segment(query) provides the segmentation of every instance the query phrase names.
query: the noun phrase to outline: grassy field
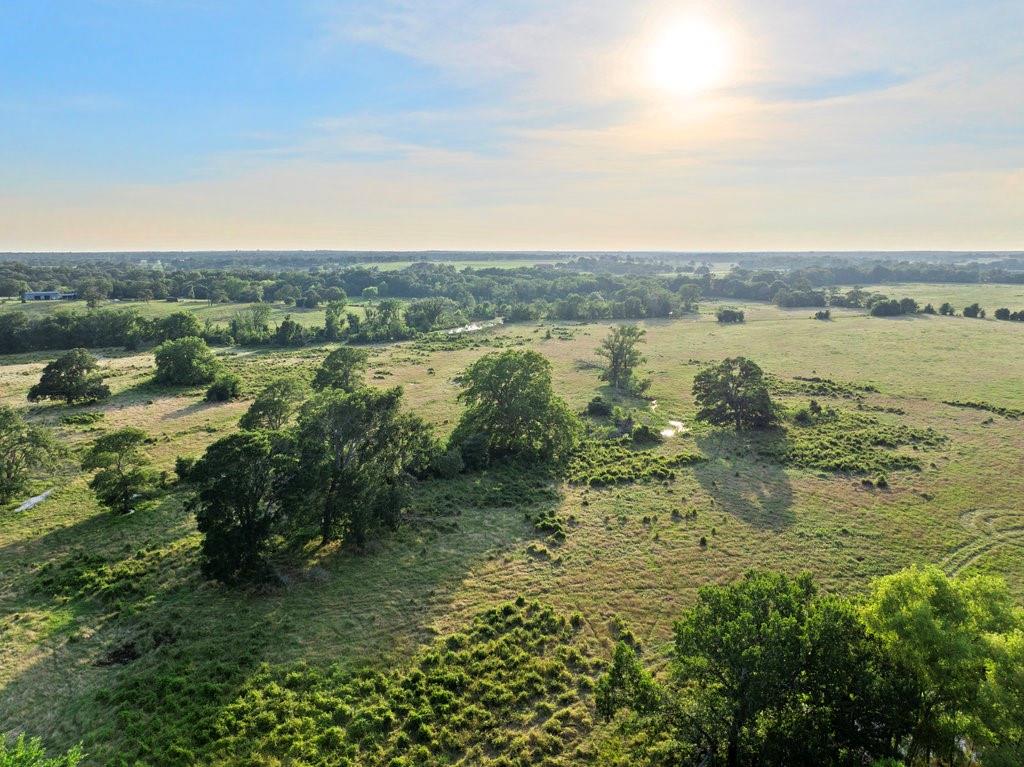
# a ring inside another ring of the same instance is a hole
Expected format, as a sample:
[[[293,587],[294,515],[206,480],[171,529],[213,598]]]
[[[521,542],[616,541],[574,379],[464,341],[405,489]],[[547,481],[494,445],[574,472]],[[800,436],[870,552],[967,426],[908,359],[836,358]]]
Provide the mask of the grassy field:
[[[916,562],[938,562],[950,572],[990,572],[1005,576],[1018,599],[1024,598],[1024,483],[1022,422],[945,404],[944,400],[970,400],[1024,409],[1024,325],[928,316],[882,319],[840,309],[829,323],[810,319],[809,311],[750,304],[745,325],[719,326],[708,303],[697,317],[647,323],[646,363],[654,402],[628,401],[654,427],[681,420],[685,428],[656,449],[663,456],[699,451],[706,460],[675,471],[675,478],[596,488],[500,471],[422,483],[414,492],[409,523],[362,555],[332,548],[314,550],[287,570],[287,586],[264,593],[238,593],[203,583],[197,572],[198,536],[183,496],[173,493],[121,519],[101,510],[76,471],[38,479],[35,491],[56,487],[54,495],[27,513],[0,512],[0,732],[32,731],[56,749],[83,741],[91,764],[200,764],[215,721],[261,672],[261,664],[384,668],[405,662],[434,637],[464,628],[479,612],[522,594],[582,617],[580,642],[597,657],[607,657],[622,622],[632,628],[654,666],[665,657],[673,616],[690,603],[701,584],[729,581],[751,567],[813,571],[826,589],[859,594],[871,578]],[[877,420],[878,428],[932,429],[945,440],[894,448],[921,468],[887,471],[888,487],[867,486],[861,476],[774,461],[771,436],[740,436],[696,424],[690,387],[701,363],[743,354],[774,375],[781,402],[802,405],[812,396],[844,413]],[[25,394],[53,353],[0,358],[0,399],[59,429],[69,445],[83,445],[103,429],[137,424],[154,436],[150,454],[159,468],[170,470],[176,455],[198,455],[209,442],[231,431],[249,403],[205,404],[200,390],[168,390],[151,386],[152,354],[110,351],[102,356],[114,394],[95,426],[61,426],[62,406],[26,407]],[[558,392],[577,410],[605,389],[596,378],[594,350],[608,325],[546,325],[505,326],[477,334],[443,352],[419,341],[374,348],[368,380],[375,385],[403,385],[408,406],[447,433],[459,416],[454,377],[486,351],[519,345],[538,350],[552,360]],[[221,355],[245,379],[248,397],[279,370],[311,370],[328,350],[231,350]],[[885,286],[881,290],[924,300],[1009,305],[1017,286]],[[564,543],[546,538],[526,517],[553,512],[567,527]],[[798,376],[835,381],[831,396],[810,393]],[[227,312],[233,308],[196,304],[197,314]],[[136,659],[118,663],[117,650],[132,646]],[[182,309],[152,301],[147,312]]]
[[[250,308],[253,304],[239,303],[212,304],[207,301],[182,299],[176,302],[160,301],[104,301],[100,307],[107,309],[134,309],[146,318],[160,318],[182,310],[192,311],[200,320],[226,325],[238,311]],[[45,316],[61,310],[82,313],[89,311],[85,301],[53,301],[23,302],[12,300],[0,304],[0,313],[8,311],[22,312],[31,317]],[[287,316],[305,326],[323,326],[325,313],[324,308],[309,309],[277,303],[265,304],[271,309],[270,318],[271,325],[278,323]],[[347,303],[345,311],[362,315],[362,299],[356,298]]]
[[[1007,307],[1014,311],[1024,308],[1024,285],[1000,284],[959,284],[937,283],[899,283],[892,284],[865,286],[869,290],[900,298],[905,296],[916,299],[921,305],[931,302],[937,308],[944,302],[950,302],[959,312],[965,306],[977,302],[991,315],[996,308]]]

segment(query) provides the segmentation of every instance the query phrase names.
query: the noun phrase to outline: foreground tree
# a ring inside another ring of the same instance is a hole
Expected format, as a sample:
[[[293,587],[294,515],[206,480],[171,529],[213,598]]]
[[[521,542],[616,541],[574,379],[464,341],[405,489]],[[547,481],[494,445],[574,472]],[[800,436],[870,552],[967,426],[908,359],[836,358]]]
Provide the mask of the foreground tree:
[[[330,389],[345,391],[352,391],[361,386],[363,382],[363,374],[367,365],[367,353],[347,346],[343,346],[330,352],[318,368],[312,383],[312,388],[319,391]]]
[[[126,427],[99,437],[83,456],[82,469],[86,471],[97,471],[88,484],[101,503],[117,513],[124,514],[132,511],[135,500],[149,491],[153,484],[153,478],[147,467],[149,461],[143,449],[148,438],[146,432],[134,427]]]
[[[880,639],[907,670],[907,679],[915,690],[914,723],[906,750],[907,763],[931,764],[934,757],[944,764],[955,764],[964,744],[986,748],[995,755],[1015,752],[1019,758],[1024,752],[1024,743],[1013,740],[1013,732],[1021,733],[1024,723],[1020,718],[1015,723],[1003,720],[996,731],[986,725],[994,714],[997,721],[1012,708],[988,709],[984,699],[1016,686],[1018,693],[1024,689],[1024,667],[1017,665],[1015,684],[1004,671],[1011,667],[1003,650],[1012,650],[1024,627],[1004,582],[991,577],[950,578],[935,566],[906,569],[877,581],[862,613],[869,631]],[[1020,761],[991,761],[983,756],[982,764],[1020,764]],[[1019,712],[1023,707],[1020,698],[1015,704]]]
[[[242,429],[251,430],[279,430],[291,420],[308,394],[308,387],[297,377],[285,377],[269,383],[252,403],[239,422]]]
[[[85,755],[79,745],[62,755],[50,758],[46,756],[46,751],[40,738],[27,738],[23,733],[16,739],[8,741],[6,735],[0,734],[0,767],[77,767]]]
[[[468,405],[451,438],[451,445],[464,447],[477,443],[490,461],[510,457],[531,461],[559,461],[567,457],[577,440],[580,427],[579,421],[563,401],[554,394],[551,378],[551,366],[547,359],[536,352],[527,350],[510,350],[484,355],[469,367],[462,376],[459,399]]]
[[[155,326],[155,331],[158,339],[162,341],[175,340],[188,337],[200,337],[203,332],[203,326],[195,314],[190,311],[178,311],[156,321]]]
[[[198,530],[203,534],[202,551],[202,570],[207,577],[227,583],[265,580],[270,573],[266,553],[278,512],[274,489],[276,473],[275,451],[269,434],[258,432],[241,432],[221,439],[210,445],[203,456],[189,472],[189,480],[196,486],[195,507]]]
[[[0,503],[6,503],[25,490],[33,472],[46,470],[54,465],[63,452],[50,431],[42,427],[30,425],[11,407],[0,404]]]
[[[286,505],[294,519],[302,519],[311,510],[316,514],[322,543],[341,536],[362,548],[371,531],[380,526],[394,526],[401,506],[401,481],[406,472],[421,473],[432,458],[436,447],[428,426],[420,418],[400,412],[402,393],[400,388],[381,390],[363,388],[352,392],[328,389],[303,406],[296,431],[296,448],[293,453],[291,477],[285,487]]]
[[[675,764],[774,765],[805,764],[860,765],[897,754],[895,745],[908,728],[904,708],[910,702],[900,684],[900,671],[890,663],[879,642],[869,637],[852,606],[838,599],[817,596],[809,575],[790,580],[784,575],[754,572],[733,585],[702,587],[697,602],[675,626],[675,644],[670,676],[666,684],[657,683],[642,666],[634,653],[625,643],[616,650],[612,667],[598,684],[597,710],[607,718],[626,708],[633,717],[624,723],[627,729],[650,734],[648,742],[656,743],[657,754],[639,752],[635,762]]]
[[[607,336],[602,341],[595,353],[607,359],[607,366],[600,376],[617,390],[636,394],[643,393],[650,385],[650,379],[640,380],[635,377],[635,368],[645,361],[637,346],[644,341],[645,330],[636,325],[621,325],[611,328]]]
[[[39,382],[31,387],[28,393],[28,400],[33,401],[44,399],[62,399],[69,403],[95,401],[110,397],[110,390],[103,382],[103,375],[99,373],[96,358],[84,349],[73,349],[45,366]]]
[[[695,377],[692,391],[699,409],[697,419],[716,425],[733,425],[737,430],[766,428],[775,421],[775,413],[763,372],[757,364],[743,357],[727,359],[720,363],[701,370]]]
[[[181,339],[166,341],[155,350],[156,370],[154,379],[158,383],[186,386],[192,386],[211,383],[220,369],[220,365],[205,341],[198,337],[188,336]]]

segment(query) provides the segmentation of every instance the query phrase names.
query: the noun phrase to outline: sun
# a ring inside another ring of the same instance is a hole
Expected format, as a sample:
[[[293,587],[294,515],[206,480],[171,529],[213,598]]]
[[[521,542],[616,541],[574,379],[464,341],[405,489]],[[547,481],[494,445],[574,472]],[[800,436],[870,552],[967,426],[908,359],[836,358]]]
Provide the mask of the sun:
[[[647,54],[648,79],[651,85],[662,91],[679,96],[690,96],[702,93],[720,86],[727,77],[731,61],[731,46],[727,35],[722,28],[703,18],[687,18],[675,21],[658,33],[650,45]]]

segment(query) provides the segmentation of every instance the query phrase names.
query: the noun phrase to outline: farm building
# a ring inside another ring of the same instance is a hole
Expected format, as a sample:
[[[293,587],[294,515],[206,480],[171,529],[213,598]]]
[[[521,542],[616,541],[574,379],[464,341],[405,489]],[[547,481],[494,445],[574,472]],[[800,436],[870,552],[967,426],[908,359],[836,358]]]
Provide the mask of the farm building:
[[[27,291],[22,296],[23,300],[28,301],[51,300],[72,300],[77,298],[77,292],[49,291]]]

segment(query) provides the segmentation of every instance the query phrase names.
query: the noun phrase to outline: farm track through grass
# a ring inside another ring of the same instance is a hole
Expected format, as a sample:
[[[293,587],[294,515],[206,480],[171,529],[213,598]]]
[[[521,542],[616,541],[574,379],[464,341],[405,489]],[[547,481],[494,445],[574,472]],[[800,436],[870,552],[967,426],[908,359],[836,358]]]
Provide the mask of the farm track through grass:
[[[809,311],[750,304],[744,325],[719,326],[708,303],[697,317],[647,323],[645,375],[652,376],[656,410],[630,400],[641,421],[659,429],[678,419],[689,428],[651,449],[655,457],[699,452],[705,460],[675,468],[675,476],[601,487],[566,485],[512,470],[424,483],[414,493],[409,523],[361,555],[334,548],[312,550],[285,569],[287,585],[269,593],[231,592],[202,583],[196,568],[198,536],[182,495],[174,492],[121,519],[103,512],[74,468],[35,481],[30,496],[54,486],[54,495],[28,512],[0,511],[0,732],[30,730],[56,749],[84,740],[91,764],[178,764],[173,754],[200,753],[216,719],[260,680],[264,662],[273,670],[297,663],[340,670],[401,668],[437,637],[465,630],[480,613],[520,595],[539,599],[563,615],[581,613],[579,640],[594,657],[607,657],[621,620],[641,639],[648,662],[659,664],[671,639],[671,620],[705,583],[729,581],[751,567],[813,571],[826,589],[859,594],[871,578],[916,562],[938,562],[952,572],[992,572],[1006,577],[1018,599],[1024,597],[1024,469],[1024,434],[1018,421],[942,404],[943,400],[981,401],[1000,408],[1024,408],[1024,328],[1010,323],[926,317],[889,320],[842,312],[830,323],[809,320]],[[913,451],[920,470],[889,470],[887,488],[866,487],[857,475],[783,465],[758,451],[758,439],[696,425],[690,387],[700,362],[748,354],[781,382],[825,378],[856,393],[788,389],[779,395],[788,407],[804,406],[812,397],[841,411],[858,412],[858,403],[886,424],[943,435],[943,444]],[[249,401],[217,405],[202,403],[202,390],[172,390],[150,385],[151,353],[102,352],[114,397],[102,406],[27,406],[25,394],[53,353],[0,358],[0,400],[59,430],[63,440],[75,450],[105,430],[137,424],[154,437],[149,452],[159,470],[171,470],[176,455],[199,455],[209,442],[232,431]],[[460,414],[454,379],[470,362],[501,344],[532,347],[552,359],[557,391],[578,411],[597,394],[616,401],[589,364],[608,323],[572,326],[546,337],[550,325],[525,324],[496,328],[444,350],[411,343],[371,348],[371,370],[387,371],[372,385],[405,387],[406,405],[448,433]],[[224,349],[223,359],[246,381],[246,398],[279,371],[310,373],[327,349]],[[62,424],[65,415],[102,411],[95,422]]]

